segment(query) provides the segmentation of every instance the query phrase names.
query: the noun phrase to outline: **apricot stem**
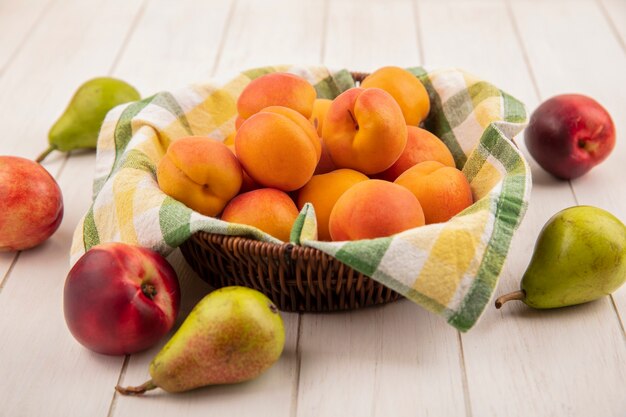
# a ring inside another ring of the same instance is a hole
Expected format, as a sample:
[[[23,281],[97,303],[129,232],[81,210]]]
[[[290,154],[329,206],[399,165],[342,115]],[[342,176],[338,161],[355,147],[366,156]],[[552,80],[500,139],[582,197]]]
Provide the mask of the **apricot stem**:
[[[525,292],[523,290],[519,290],[508,294],[503,295],[499,297],[495,300],[495,308],[500,309],[504,303],[514,300],[524,300],[526,296]]]
[[[52,145],[51,145],[37,157],[35,161],[38,163],[42,162],[50,153],[56,149],[56,147]]]
[[[115,388],[116,391],[123,395],[131,395],[129,396],[141,395],[150,390],[156,389],[157,387],[151,379],[141,385],[134,387],[122,387],[118,385]]]

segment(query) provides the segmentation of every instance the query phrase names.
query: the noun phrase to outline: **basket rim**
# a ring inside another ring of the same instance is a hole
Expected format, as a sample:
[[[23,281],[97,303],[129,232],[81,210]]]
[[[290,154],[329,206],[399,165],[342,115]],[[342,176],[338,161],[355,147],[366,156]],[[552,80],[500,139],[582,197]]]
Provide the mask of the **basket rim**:
[[[242,245],[253,246],[246,249],[255,249],[269,253],[272,252],[276,255],[282,256],[287,255],[290,259],[295,260],[300,256],[310,256],[313,254],[318,254],[322,257],[339,262],[343,264],[340,260],[314,247],[304,246],[288,242],[278,243],[258,240],[245,236],[229,235],[199,230],[193,233],[188,240],[201,238],[207,240],[213,239],[222,241],[227,245],[233,247]]]

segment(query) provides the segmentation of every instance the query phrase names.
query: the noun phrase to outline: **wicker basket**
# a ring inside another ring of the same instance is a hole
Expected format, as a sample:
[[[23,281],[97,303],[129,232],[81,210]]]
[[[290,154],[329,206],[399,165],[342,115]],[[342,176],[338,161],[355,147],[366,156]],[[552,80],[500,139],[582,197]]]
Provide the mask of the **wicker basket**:
[[[184,257],[198,275],[212,286],[216,288],[232,285],[241,285],[256,289],[268,296],[281,310],[292,312],[322,312],[357,309],[363,307],[387,303],[399,299],[400,295],[358,272],[332,257],[316,249],[288,244],[274,244],[245,238],[198,232],[180,247]]]
[[[198,232],[181,246],[181,250],[186,260],[200,277],[212,286],[216,288],[232,285],[241,285],[259,290],[271,299],[281,310],[291,312],[324,312],[356,309],[391,302],[401,298],[399,294],[387,288],[363,274],[356,271],[332,257],[316,249],[288,244],[276,244],[257,241],[245,238]],[[350,72],[356,83],[360,83],[368,74],[361,72]]]

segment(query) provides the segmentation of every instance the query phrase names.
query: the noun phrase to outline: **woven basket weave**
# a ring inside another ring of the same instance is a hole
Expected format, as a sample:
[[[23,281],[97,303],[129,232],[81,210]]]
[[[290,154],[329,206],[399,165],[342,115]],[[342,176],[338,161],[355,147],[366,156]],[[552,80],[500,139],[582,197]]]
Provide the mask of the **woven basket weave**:
[[[187,261],[203,280],[216,288],[232,285],[240,285],[253,288],[265,294],[283,311],[296,312],[324,312],[342,310],[350,310],[368,306],[387,303],[399,299],[400,295],[347,266],[334,258],[316,249],[288,244],[274,244],[245,238],[198,232],[181,246],[181,250]]]

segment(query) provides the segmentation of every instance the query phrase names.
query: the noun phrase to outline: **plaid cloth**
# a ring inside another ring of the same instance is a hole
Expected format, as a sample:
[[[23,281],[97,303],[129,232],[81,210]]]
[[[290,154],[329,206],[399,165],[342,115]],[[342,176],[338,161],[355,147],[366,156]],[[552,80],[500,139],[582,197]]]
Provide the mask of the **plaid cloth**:
[[[291,239],[294,243],[317,248],[445,318],[454,327],[464,332],[476,323],[492,295],[505,260],[513,233],[520,223],[528,203],[531,185],[530,169],[511,139],[524,128],[526,113],[522,103],[490,84],[460,70],[450,69],[428,72],[421,68],[409,68],[426,86],[431,100],[431,113],[424,126],[445,142],[470,183],[476,203],[445,223],[428,225],[385,238],[347,242],[322,242],[316,240],[315,212],[309,203],[304,207],[292,230]],[[300,75],[313,84],[320,98],[332,98],[356,84],[347,70],[332,71],[324,67],[277,66],[253,69],[226,80],[194,85],[174,93],[163,92],[142,100],[116,107],[106,117],[99,135],[93,195],[93,204],[76,228],[71,253],[72,265],[89,248],[102,242],[117,241],[146,246],[166,255],[197,231],[244,236],[264,241],[279,242],[274,238],[252,227],[233,224],[199,214],[161,192],[156,181],[156,166],[170,143],[180,137],[191,135],[206,135],[222,141],[234,130],[237,96],[253,78],[275,71],[287,71]]]

